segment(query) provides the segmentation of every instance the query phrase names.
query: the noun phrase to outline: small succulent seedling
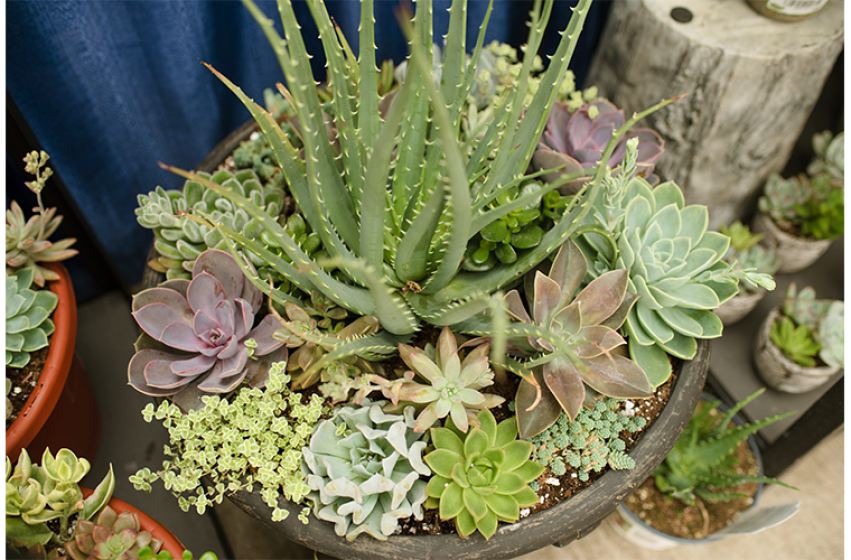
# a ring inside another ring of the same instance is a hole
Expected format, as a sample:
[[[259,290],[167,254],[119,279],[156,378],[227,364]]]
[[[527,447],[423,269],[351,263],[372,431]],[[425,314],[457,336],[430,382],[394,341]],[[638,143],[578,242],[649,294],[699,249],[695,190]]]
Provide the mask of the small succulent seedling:
[[[59,279],[58,274],[48,268],[41,266],[39,262],[55,262],[64,260],[76,255],[79,251],[69,248],[77,241],[73,237],[50,243],[49,238],[61,224],[63,217],[55,214],[56,208],[44,208],[41,198],[41,193],[47,180],[54,172],[45,166],[49,158],[48,153],[32,151],[24,159],[26,166],[26,172],[34,175],[37,180],[25,182],[28,188],[36,194],[38,205],[34,210],[34,215],[27,220],[17,202],[12,201],[6,215],[6,265],[13,270],[29,267],[34,269],[34,281],[37,286],[43,287],[46,281],[54,281]]]
[[[382,392],[395,404],[410,402],[425,406],[418,415],[414,430],[420,433],[431,427],[437,420],[451,415],[455,426],[463,432],[467,431],[469,424],[478,425],[477,415],[479,411],[497,406],[504,402],[504,398],[497,395],[484,393],[479,391],[493,384],[494,373],[489,369],[488,358],[489,344],[485,343],[478,346],[461,359],[455,335],[445,326],[439,337],[436,350],[430,352],[399,343],[399,355],[410,369],[403,378],[385,385]],[[429,383],[425,384],[413,380],[415,375]]]

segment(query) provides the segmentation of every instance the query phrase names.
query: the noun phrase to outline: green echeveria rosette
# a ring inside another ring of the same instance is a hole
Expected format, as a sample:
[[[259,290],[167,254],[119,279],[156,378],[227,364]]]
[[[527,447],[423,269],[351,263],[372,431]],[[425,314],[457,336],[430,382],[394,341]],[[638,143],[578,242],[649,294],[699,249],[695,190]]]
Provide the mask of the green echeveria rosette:
[[[159,272],[165,273],[168,280],[180,278],[190,279],[195,259],[208,248],[227,249],[220,233],[211,227],[205,227],[187,216],[206,214],[216,222],[251,239],[263,239],[263,229],[258,220],[251,218],[244,209],[236,207],[232,202],[194,181],[187,181],[182,190],[167,191],[159,187],[146,195],[138,195],[137,222],[147,229],[152,229],[155,235],[154,246],[159,256],[147,264]],[[281,187],[265,183],[259,179],[253,170],[247,169],[233,174],[225,170],[220,171],[212,176],[199,172],[200,177],[211,180],[250,200],[254,204],[277,218],[283,206],[284,192]],[[264,262],[251,253],[245,252],[255,266],[262,266]]]
[[[628,291],[640,296],[627,318],[624,328],[629,336],[629,355],[643,368],[655,387],[669,378],[671,367],[664,352],[688,361],[694,357],[697,347],[696,339],[716,338],[722,334],[722,323],[711,311],[738,293],[737,280],[725,271],[730,267],[721,261],[729,248],[730,237],[717,232],[708,231],[708,209],[701,205],[685,206],[682,192],[674,182],[667,182],[653,189],[641,177],[630,180],[623,197],[626,202],[622,228],[616,242],[618,251],[616,262],[610,266],[602,253],[592,254],[593,268],[597,273],[611,269],[630,268]]]
[[[383,541],[397,529],[399,520],[413,515],[418,521],[423,518],[422,504],[426,501],[426,483],[420,476],[428,477],[432,472],[422,460],[421,455],[426,446],[423,433],[414,432],[414,407],[406,408],[403,415],[385,414],[381,409],[385,402],[364,400],[362,406],[338,408],[331,419],[320,422],[311,438],[310,446],[303,448],[304,470],[311,493],[307,496],[314,504],[314,513],[319,519],[334,522],[336,534],[352,541],[363,532]]]
[[[48,337],[54,332],[55,326],[49,317],[58,304],[58,296],[49,290],[31,290],[36,270],[30,267],[19,270],[14,274],[6,276],[6,367],[22,368],[30,362],[30,353],[48,346]]]
[[[478,414],[480,428],[473,428],[464,434],[448,420],[445,428],[431,428],[431,434],[435,449],[424,458],[435,474],[429,482],[426,491],[429,497],[426,507],[438,507],[441,520],[454,520],[457,532],[463,539],[477,530],[488,539],[494,535],[499,521],[513,523],[519,519],[521,507],[530,507],[538,502],[538,495],[527,485],[543,473],[544,467],[529,459],[533,446],[529,441],[517,440],[517,421],[512,417],[497,424],[490,411],[484,410]]]

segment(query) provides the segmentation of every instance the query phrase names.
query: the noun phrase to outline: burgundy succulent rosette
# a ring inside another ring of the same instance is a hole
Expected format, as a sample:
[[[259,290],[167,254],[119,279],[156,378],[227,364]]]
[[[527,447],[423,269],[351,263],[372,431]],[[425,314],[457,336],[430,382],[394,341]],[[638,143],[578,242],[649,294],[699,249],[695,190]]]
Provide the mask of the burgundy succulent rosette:
[[[277,318],[269,313],[254,327],[255,319],[262,307],[263,293],[247,279],[234,259],[226,252],[212,249],[204,252],[195,261],[191,280],[170,280],[134,295],[131,314],[144,332],[136,343],[136,352],[128,366],[129,384],[142,393],[153,396],[170,396],[174,402],[186,410],[202,408],[201,396],[206,393],[228,393],[237,388],[244,379],[253,387],[264,387],[272,363],[287,360],[287,346],[271,337],[282,325]]]
[[[596,167],[608,143],[614,134],[625,122],[624,112],[607,100],[597,100],[584,105],[571,114],[564,103],[555,102],[545,129],[533,157],[532,164],[536,170],[552,169],[564,165],[563,169],[543,175],[543,180],[551,182],[564,175]],[[659,182],[653,172],[656,162],[664,151],[664,141],[656,131],[643,128],[630,130],[617,144],[607,164],[614,169],[623,161],[626,151],[626,141],[632,138],[638,138],[637,173],[653,185]],[[580,178],[559,189],[564,194],[574,194],[590,179]]]

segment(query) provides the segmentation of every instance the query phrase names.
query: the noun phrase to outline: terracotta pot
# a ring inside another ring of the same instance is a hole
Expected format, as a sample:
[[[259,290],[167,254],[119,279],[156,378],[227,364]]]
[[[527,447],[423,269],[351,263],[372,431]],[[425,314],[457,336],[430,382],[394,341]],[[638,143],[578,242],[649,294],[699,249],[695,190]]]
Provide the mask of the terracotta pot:
[[[52,319],[56,328],[51,338],[46,363],[36,386],[16,419],[6,431],[6,455],[15,463],[23,447],[32,458],[40,458],[46,446],[55,452],[62,448],[70,448],[77,456],[92,458],[96,456],[100,434],[100,418],[95,398],[82,364],[74,352],[77,326],[76,302],[70,277],[65,267],[58,263],[47,263],[47,267],[59,274],[60,280],[48,283],[49,289],[60,298]]]
[[[743,292],[727,301],[713,311],[721,319],[723,326],[729,326],[735,324],[749,314],[758,304],[763,298],[767,292],[763,289],[756,292]]]
[[[166,528],[149,516],[127,503],[114,497],[109,501],[109,506],[119,514],[128,511],[134,512],[138,517],[142,529],[151,532],[154,538],[158,539],[163,543],[162,548],[169,551],[174,559],[180,559],[185,548],[179,540]],[[85,498],[93,493],[91,489],[80,487]]]
[[[778,272],[783,273],[797,272],[808,267],[826,252],[833,240],[818,240],[793,236],[779,229],[772,219],[759,211],[754,218],[751,229],[755,233],[765,233],[764,241],[767,246],[775,249],[781,262]]]
[[[769,386],[779,391],[790,393],[803,393],[814,389],[825,383],[842,368],[837,366],[805,367],[798,364],[789,359],[771,340],[769,335],[770,327],[782,314],[779,306],[771,310],[761,326],[756,339],[754,349],[754,360],[759,377]]]

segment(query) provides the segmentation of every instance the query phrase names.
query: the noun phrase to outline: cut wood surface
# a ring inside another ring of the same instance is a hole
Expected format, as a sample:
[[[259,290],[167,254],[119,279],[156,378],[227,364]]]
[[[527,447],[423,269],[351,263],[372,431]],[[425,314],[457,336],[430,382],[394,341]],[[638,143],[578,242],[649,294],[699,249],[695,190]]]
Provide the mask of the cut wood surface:
[[[660,100],[687,93],[687,97],[648,117],[642,125],[656,129],[666,140],[665,152],[655,169],[663,180],[674,180],[684,189],[687,202],[709,205],[711,228],[741,218],[750,210],[768,175],[782,170],[844,44],[844,1],[831,0],[823,10],[803,21],[792,23],[775,22],[758,14],[742,0],[632,0],[613,3],[602,39],[594,58],[586,85],[597,85],[601,93],[630,115],[653,105]],[[683,7],[690,11],[693,19],[684,23],[673,20],[672,9]]]

